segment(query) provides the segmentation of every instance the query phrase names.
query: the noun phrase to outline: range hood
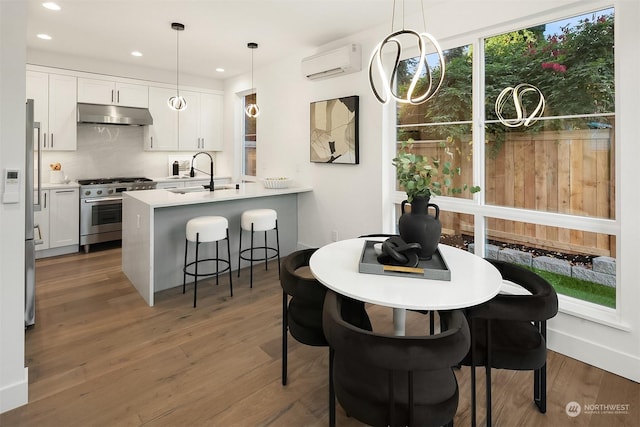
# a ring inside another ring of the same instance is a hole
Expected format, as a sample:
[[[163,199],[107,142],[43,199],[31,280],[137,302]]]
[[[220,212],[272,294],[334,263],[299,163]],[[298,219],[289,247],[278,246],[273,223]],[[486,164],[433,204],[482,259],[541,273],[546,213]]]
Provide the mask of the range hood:
[[[106,124],[123,125],[133,125],[141,126],[153,124],[153,119],[148,109],[144,108],[124,107],[120,106],[79,103],[77,105],[78,123]]]

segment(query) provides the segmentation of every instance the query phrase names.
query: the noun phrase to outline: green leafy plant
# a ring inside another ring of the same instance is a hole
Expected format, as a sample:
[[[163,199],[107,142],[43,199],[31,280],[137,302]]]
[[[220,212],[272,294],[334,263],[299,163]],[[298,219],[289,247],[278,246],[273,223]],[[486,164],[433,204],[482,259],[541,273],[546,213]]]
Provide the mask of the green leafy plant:
[[[458,194],[468,190],[471,194],[480,191],[480,187],[464,184],[460,187],[454,186],[454,179],[461,174],[461,168],[453,166],[450,161],[442,161],[437,158],[428,158],[422,155],[411,152],[414,140],[402,141],[401,146],[392,162],[396,169],[396,176],[400,185],[406,192],[408,203],[416,197],[424,197],[429,198],[433,195],[450,194],[448,195]]]

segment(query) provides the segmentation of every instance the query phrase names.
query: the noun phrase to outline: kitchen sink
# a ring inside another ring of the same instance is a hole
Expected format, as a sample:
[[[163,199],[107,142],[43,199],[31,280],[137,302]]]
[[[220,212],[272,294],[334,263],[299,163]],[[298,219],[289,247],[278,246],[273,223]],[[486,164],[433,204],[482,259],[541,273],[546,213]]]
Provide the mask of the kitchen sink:
[[[201,185],[196,186],[192,186],[188,187],[168,189],[166,190],[177,194],[184,194],[194,192],[198,192],[209,191],[208,187],[206,188]],[[235,184],[214,184],[214,190],[219,190],[236,189]]]
[[[200,192],[209,191],[209,189],[208,188],[204,188],[204,186],[195,186],[191,187],[185,187],[181,188],[167,189],[167,191],[178,194],[183,194],[195,192]]]

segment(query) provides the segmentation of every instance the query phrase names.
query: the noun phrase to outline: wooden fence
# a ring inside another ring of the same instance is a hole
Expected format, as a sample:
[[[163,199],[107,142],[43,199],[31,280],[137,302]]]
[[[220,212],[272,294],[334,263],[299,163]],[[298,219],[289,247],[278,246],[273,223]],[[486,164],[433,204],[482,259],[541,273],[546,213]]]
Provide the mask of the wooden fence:
[[[551,131],[508,134],[501,147],[495,147],[496,141],[487,141],[487,153],[494,152],[496,156],[488,156],[485,165],[485,186],[482,190],[488,205],[493,205],[600,218],[615,218],[614,141],[613,129],[592,129],[594,130]],[[604,234],[491,218],[488,222],[488,235],[490,239],[565,252],[615,257],[615,237]],[[472,182],[472,160],[469,154],[471,150],[467,143],[453,143],[447,150],[454,155],[453,159],[462,169],[462,175],[456,179],[455,186]],[[458,233],[473,234],[472,218],[464,215],[445,215],[443,219],[443,229]],[[416,151],[427,156],[436,156],[442,159],[451,158],[437,142],[416,143]]]

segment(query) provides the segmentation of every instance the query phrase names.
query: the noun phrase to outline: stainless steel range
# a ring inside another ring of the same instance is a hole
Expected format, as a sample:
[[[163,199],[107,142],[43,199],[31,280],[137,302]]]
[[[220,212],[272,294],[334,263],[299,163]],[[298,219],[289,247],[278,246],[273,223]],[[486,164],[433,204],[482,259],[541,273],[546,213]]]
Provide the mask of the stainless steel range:
[[[156,183],[149,178],[137,177],[118,177],[116,178],[105,178],[78,180],[80,187],[80,244],[84,246],[85,253],[89,253],[90,245],[92,244],[116,240],[120,240],[122,236],[122,192],[129,191],[156,189]]]

